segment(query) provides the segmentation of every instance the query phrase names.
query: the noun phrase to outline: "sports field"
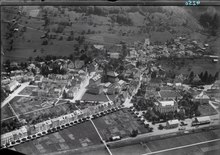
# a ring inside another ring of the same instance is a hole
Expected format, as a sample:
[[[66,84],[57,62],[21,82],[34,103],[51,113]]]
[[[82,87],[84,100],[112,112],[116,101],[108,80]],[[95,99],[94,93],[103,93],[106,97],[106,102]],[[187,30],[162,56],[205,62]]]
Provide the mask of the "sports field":
[[[137,119],[132,116],[126,109],[124,109],[107,115],[106,116],[95,119],[93,121],[98,129],[101,135],[104,140],[109,140],[110,137],[115,136],[119,136],[123,138],[125,137],[129,137],[133,129],[134,130],[138,130],[138,133],[146,133],[147,131],[147,130],[144,126],[144,125],[137,121]]]
[[[79,124],[69,128],[63,130],[59,132],[53,133],[32,141],[24,143],[14,147],[16,151],[21,152],[25,154],[31,155],[36,154],[51,153],[60,151],[76,149],[90,146],[95,145],[101,144],[100,139],[97,134],[91,123],[92,122],[84,122],[86,123]]]

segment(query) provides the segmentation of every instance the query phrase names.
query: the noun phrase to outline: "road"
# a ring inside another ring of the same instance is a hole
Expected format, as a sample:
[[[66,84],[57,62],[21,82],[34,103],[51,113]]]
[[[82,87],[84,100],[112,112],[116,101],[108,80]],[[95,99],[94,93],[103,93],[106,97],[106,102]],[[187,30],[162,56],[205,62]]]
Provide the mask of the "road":
[[[103,139],[97,128],[92,120],[90,118],[90,121],[95,129],[98,135],[106,148],[109,154],[112,155],[112,153],[106,143]]]

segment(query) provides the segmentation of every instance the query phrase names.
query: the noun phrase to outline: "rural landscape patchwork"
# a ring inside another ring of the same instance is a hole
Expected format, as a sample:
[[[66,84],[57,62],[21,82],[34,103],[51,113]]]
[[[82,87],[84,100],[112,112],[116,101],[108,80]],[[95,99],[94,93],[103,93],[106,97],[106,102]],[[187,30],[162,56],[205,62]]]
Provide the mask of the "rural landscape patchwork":
[[[1,6],[1,150],[10,150],[28,155],[145,155],[216,155],[220,153],[220,130],[219,126],[220,98],[219,62],[220,42],[220,6],[206,6],[195,7],[179,6]]]

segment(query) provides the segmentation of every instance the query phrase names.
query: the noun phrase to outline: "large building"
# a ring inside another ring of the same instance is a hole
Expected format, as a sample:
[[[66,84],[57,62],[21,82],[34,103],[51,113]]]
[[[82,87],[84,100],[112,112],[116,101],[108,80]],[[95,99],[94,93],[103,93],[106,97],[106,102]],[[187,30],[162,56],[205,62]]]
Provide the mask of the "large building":
[[[6,89],[7,91],[12,92],[20,85],[19,82],[18,82],[15,80],[11,82],[7,85]]]
[[[176,111],[178,107],[177,103],[173,100],[169,100],[171,101],[159,101],[155,102],[155,110],[160,112],[161,113],[165,113],[172,112]]]

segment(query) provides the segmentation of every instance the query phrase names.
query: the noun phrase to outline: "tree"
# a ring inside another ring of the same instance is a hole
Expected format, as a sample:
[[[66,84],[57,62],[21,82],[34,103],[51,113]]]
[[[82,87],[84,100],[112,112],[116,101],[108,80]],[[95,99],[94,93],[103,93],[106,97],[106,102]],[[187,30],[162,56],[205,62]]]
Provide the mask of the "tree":
[[[65,89],[63,92],[63,98],[67,98],[67,93]]]
[[[131,137],[136,137],[138,134],[138,130],[134,130],[133,128],[131,135]]]
[[[192,81],[194,77],[194,72],[192,70],[191,72],[188,79],[190,83],[191,81],[192,83]]]
[[[202,79],[201,78],[202,82],[206,83],[208,80],[208,72],[206,71]]]
[[[219,72],[216,72],[215,76],[214,77],[215,80],[218,80],[219,76]]]
[[[155,70],[154,72],[151,73],[151,77],[152,79],[156,78],[157,74]]]
[[[164,128],[162,124],[159,124],[158,129],[161,130]]]

